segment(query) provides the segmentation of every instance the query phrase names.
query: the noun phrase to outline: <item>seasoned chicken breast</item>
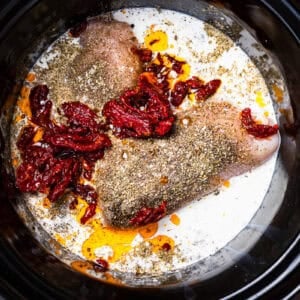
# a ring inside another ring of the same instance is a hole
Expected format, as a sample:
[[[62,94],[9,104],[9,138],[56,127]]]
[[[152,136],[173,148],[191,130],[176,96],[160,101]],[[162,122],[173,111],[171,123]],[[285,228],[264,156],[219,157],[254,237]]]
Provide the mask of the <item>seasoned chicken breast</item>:
[[[97,109],[101,110],[104,102],[117,96],[126,89],[131,88],[135,85],[142,68],[141,63],[137,55],[133,53],[131,49],[138,46],[137,40],[133,33],[129,24],[116,21],[105,21],[96,19],[89,22],[86,30],[80,36],[80,43],[82,46],[81,54],[77,55],[72,63],[66,77],[70,86],[77,94],[76,96],[86,100],[87,97],[87,103],[92,103]],[[85,89],[81,89],[80,85],[83,80],[87,83]]]
[[[247,171],[263,162],[271,156],[277,148],[279,143],[279,136],[275,135],[264,139],[259,139],[250,135],[241,127],[240,111],[227,102],[206,102],[192,109],[180,113],[173,133],[168,138],[143,140],[131,139],[121,140],[113,136],[111,138],[113,146],[97,164],[97,170],[94,177],[104,215],[108,224],[117,227],[128,227],[141,224],[138,217],[145,213],[164,214],[170,213],[189,202],[198,199],[219,188],[223,181]],[[165,212],[163,205],[166,205]]]
[[[79,37],[79,45],[71,39],[66,42],[58,43],[53,45],[52,53],[56,53],[49,62],[50,68],[40,68],[38,64],[34,68],[39,82],[47,84],[50,90],[50,98],[55,102],[58,108],[64,102],[80,101],[100,111],[105,102],[120,95],[121,92],[136,85],[138,77],[142,70],[142,65],[137,54],[133,53],[131,49],[138,46],[138,42],[133,33],[129,24],[112,20],[106,20],[95,18],[88,22],[86,30],[81,33]]]

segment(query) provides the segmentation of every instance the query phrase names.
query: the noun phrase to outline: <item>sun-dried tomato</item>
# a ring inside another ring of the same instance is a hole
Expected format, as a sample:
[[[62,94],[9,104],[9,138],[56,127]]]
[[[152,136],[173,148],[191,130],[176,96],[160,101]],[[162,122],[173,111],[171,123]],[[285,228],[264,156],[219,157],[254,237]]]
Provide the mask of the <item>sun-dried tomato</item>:
[[[85,31],[87,27],[88,23],[85,19],[84,21],[83,21],[76,25],[72,28],[71,28],[69,32],[70,32],[71,36],[75,38],[79,37],[81,33]]]
[[[152,207],[144,207],[137,212],[135,217],[130,220],[130,225],[140,226],[155,222],[156,222],[165,216],[167,211],[167,202],[163,201],[159,206],[154,208]]]
[[[78,162],[71,158],[67,159],[61,160],[54,166],[57,167],[57,179],[54,185],[52,184],[50,188],[50,190],[48,194],[48,199],[52,202],[54,202],[58,200],[61,196],[65,194],[66,190],[73,184],[74,184],[74,179],[77,180],[76,176],[73,176],[78,173],[78,168],[80,167]],[[53,177],[56,177],[55,174],[53,174]]]
[[[63,103],[62,110],[67,120],[67,124],[60,124],[55,123],[50,119],[52,103],[47,97],[49,91],[46,85],[38,85],[32,89],[29,97],[32,114],[32,122],[45,130],[43,137],[36,145],[33,141],[36,129],[32,126],[28,126],[23,129],[17,142],[17,146],[21,153],[22,162],[16,171],[16,183],[20,190],[24,192],[37,192],[46,193],[49,200],[52,202],[56,201],[67,193],[73,193],[74,196],[80,196],[90,203],[81,221],[84,225],[95,213],[98,197],[96,192],[92,186],[86,185],[82,185],[78,183],[81,176],[91,179],[95,164],[97,160],[103,157],[105,149],[111,146],[111,142],[107,135],[101,132],[102,124],[97,122],[97,114],[84,104],[77,102]]]
[[[147,72],[151,72],[157,75],[157,74],[161,74],[160,73],[164,67],[162,64],[155,64],[153,63],[148,66],[146,66],[145,71]]]
[[[50,180],[52,169],[55,163],[55,159],[53,157],[53,151],[48,147],[34,146],[32,145],[27,147],[26,151],[24,151],[21,155],[23,161],[17,169],[16,172],[16,183],[19,188],[24,192],[41,192],[46,191],[50,183]]]
[[[162,250],[166,251],[170,251],[171,249],[171,245],[168,243],[164,243],[162,246]]]
[[[92,133],[85,136],[74,135],[70,134],[59,134],[52,136],[47,136],[47,140],[46,138],[45,141],[54,146],[61,148],[65,148],[73,150],[77,152],[91,152],[106,148],[111,146],[111,143],[107,135],[103,134],[96,133]]]
[[[17,146],[19,150],[23,151],[26,150],[27,147],[32,144],[34,136],[35,136],[35,130],[33,126],[27,126],[23,128],[17,142]]]
[[[76,185],[73,189],[74,193],[75,193],[83,198],[89,203],[96,203],[98,198],[98,196],[94,188],[91,186],[90,185],[76,184]]]
[[[241,120],[243,128],[245,128],[249,134],[259,138],[266,138],[273,135],[277,133],[279,128],[277,124],[273,125],[269,125],[259,124],[254,121],[251,114],[251,110],[250,108],[246,108],[242,110],[241,115]]]
[[[162,53],[158,53],[155,60],[155,63],[153,62],[146,66],[145,71],[153,73],[158,81],[160,82],[155,85],[158,87],[162,90],[166,96],[169,91],[169,87],[168,76],[171,70],[171,68],[165,66],[164,60],[162,55],[160,54]]]
[[[156,39],[152,40],[149,44],[151,46],[161,41],[159,40],[161,39]]]
[[[133,90],[128,90],[123,93],[118,100],[112,100],[106,103],[103,109],[103,114],[106,118],[107,122],[115,127],[114,134],[121,138],[132,137],[140,138],[157,137],[161,137],[165,135],[170,131],[175,120],[169,103],[160,90],[158,86],[154,85],[147,76],[141,75],[137,88]]]
[[[109,266],[108,262],[105,260],[101,258],[96,260],[96,263],[93,264],[93,268],[95,271],[96,272],[106,272],[108,270]]]
[[[196,94],[196,100],[199,101],[204,101],[215,93],[221,84],[221,80],[217,79],[214,79],[203,85],[198,88]]]
[[[70,202],[69,207],[69,209],[73,210],[77,207],[78,203],[78,199],[76,198],[75,198]]]
[[[73,182],[77,180],[80,166],[76,160],[70,158],[66,159],[56,159],[52,150],[51,147],[35,146],[30,146],[22,155],[23,161],[17,170],[17,178],[16,182],[18,187],[24,192],[37,192],[48,193],[49,200],[53,202],[57,200]]]
[[[88,128],[93,131],[98,131],[97,114],[86,105],[77,101],[75,102],[71,102],[63,103],[62,106],[61,106],[65,116],[68,118],[68,123],[72,126],[83,128]]]
[[[182,74],[184,72],[183,69],[183,65],[186,64],[186,61],[180,61],[174,57],[170,55],[167,54],[166,56],[167,58],[171,63],[172,64],[171,69],[173,70],[178,74]]]
[[[186,83],[190,89],[197,89],[201,88],[204,84],[204,82],[202,80],[195,76],[192,76],[191,78],[186,81]]]
[[[82,175],[85,179],[90,180],[92,179],[92,176],[93,174],[96,161],[102,159],[104,155],[104,149],[100,149],[100,150],[94,152],[90,152],[85,154],[83,159],[82,160],[82,166],[83,170]]]
[[[145,66],[146,73],[152,73],[158,81],[155,86],[159,88],[164,96],[166,96],[170,102],[174,106],[178,106],[182,103],[186,96],[190,92],[196,94],[196,100],[200,101],[204,101],[215,93],[221,84],[221,80],[217,79],[212,80],[205,84],[202,80],[195,76],[185,81],[181,81],[177,82],[172,90],[170,86],[170,79],[174,78],[170,76],[172,70],[179,74],[184,74],[184,70],[183,66],[187,63],[185,61],[181,61],[170,55],[158,53],[155,59],[151,62]]]
[[[171,92],[171,101],[172,105],[177,106],[178,106],[182,103],[188,92],[188,87],[187,83],[182,81],[178,81]]]
[[[32,89],[29,96],[30,102],[30,107],[32,114],[32,119],[31,117],[32,122],[40,126],[45,127],[49,127],[51,124],[50,118],[52,106],[52,102],[49,100],[47,98],[49,91],[48,87],[45,85],[38,85],[33,88]]]
[[[191,90],[196,93],[196,100],[205,100],[216,92],[221,83],[218,79],[213,80],[205,84],[202,80],[194,76],[186,81],[177,81],[172,90],[170,89],[170,73],[173,69],[177,74],[182,74],[185,61],[180,61],[171,55],[158,53],[154,60],[145,66],[145,72],[140,74],[137,86],[133,89],[124,91],[122,95],[117,99],[112,100],[106,103],[103,109],[102,113],[106,118],[107,124],[114,125],[114,134],[121,138],[133,137],[138,138],[162,137],[168,134],[171,130],[175,121],[175,117],[171,108],[170,103],[176,107],[180,105]],[[132,50],[143,55],[148,52],[148,61],[152,55],[152,51],[147,52],[146,49],[136,49]]]
[[[96,209],[97,205],[96,203],[92,203],[90,204],[89,204],[84,214],[81,218],[80,220],[81,224],[86,224],[86,222],[90,219],[96,214]]]
[[[138,55],[139,58],[141,62],[145,63],[146,62],[150,62],[152,58],[152,51],[149,49],[144,48],[140,48],[132,47],[131,50],[134,54]]]

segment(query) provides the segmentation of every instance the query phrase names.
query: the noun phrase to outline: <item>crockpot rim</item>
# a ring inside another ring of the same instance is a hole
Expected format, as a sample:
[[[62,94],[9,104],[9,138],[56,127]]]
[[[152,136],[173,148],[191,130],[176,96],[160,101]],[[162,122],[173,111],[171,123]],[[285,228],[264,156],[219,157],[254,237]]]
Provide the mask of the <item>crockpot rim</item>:
[[[295,38],[295,32],[289,28],[288,28],[292,35],[293,33],[294,36]],[[264,3],[269,1],[261,0],[260,1]],[[298,246],[299,244],[299,236],[297,241],[298,241],[297,244],[298,242]],[[299,43],[299,38],[300,34],[299,32],[298,41]],[[295,246],[296,248],[297,245],[292,246],[294,247]],[[38,1],[34,1],[32,2],[36,2]]]

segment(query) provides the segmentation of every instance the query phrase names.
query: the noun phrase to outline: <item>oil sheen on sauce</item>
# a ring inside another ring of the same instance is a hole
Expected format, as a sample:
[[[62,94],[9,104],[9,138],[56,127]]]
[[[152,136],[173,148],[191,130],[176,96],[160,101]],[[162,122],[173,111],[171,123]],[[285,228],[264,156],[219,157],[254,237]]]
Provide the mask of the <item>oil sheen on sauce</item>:
[[[248,173],[225,182],[218,194],[212,194],[198,201],[193,202],[156,223],[133,230],[117,230],[103,226],[101,220],[101,212],[98,208],[95,218],[86,225],[81,225],[79,221],[85,209],[86,203],[80,200],[74,210],[51,217],[47,205],[43,205],[43,195],[36,196],[26,195],[27,206],[46,232],[69,252],[84,260],[94,261],[99,258],[107,260],[111,270],[144,274],[158,274],[187,266],[215,253],[236,236],[249,222],[260,206],[270,184],[276,160],[276,154],[262,166]],[[113,13],[114,19],[134,24],[133,31],[142,46],[147,47],[156,52],[167,53],[187,61],[182,79],[195,75],[207,81],[213,78],[219,78],[223,81],[220,90],[213,96],[215,101],[229,101],[239,108],[250,107],[261,122],[269,120],[276,122],[274,110],[269,92],[262,76],[248,56],[226,36],[209,25],[195,18],[174,11],[146,8],[122,9]],[[24,87],[19,104],[19,110],[15,117],[15,124],[22,124],[18,112],[28,116],[28,91]],[[52,55],[50,50],[36,62],[41,66],[53,63],[57,54]],[[85,272],[85,263],[69,262],[77,270]],[[193,105],[192,96],[178,109],[184,109],[185,105]],[[28,83],[35,80],[35,75],[31,73],[27,78]],[[65,33],[64,38],[70,38]],[[221,46],[219,40],[224,41]]]

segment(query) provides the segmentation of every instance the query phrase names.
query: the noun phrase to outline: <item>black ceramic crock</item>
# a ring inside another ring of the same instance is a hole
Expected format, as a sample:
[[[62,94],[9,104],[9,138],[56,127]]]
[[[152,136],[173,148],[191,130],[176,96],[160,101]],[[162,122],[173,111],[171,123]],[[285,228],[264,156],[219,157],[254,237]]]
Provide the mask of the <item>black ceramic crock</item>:
[[[231,1],[205,1],[237,17],[265,48],[277,58],[288,87],[296,119],[294,130],[295,148],[284,148],[281,154],[289,176],[288,183],[277,197],[281,197],[280,206],[272,221],[260,235],[259,239],[253,247],[231,266],[208,278],[200,281],[195,278],[195,284],[191,285],[184,284],[173,287],[141,288],[133,289],[105,284],[71,270],[44,249],[32,236],[13,209],[12,204],[17,194],[13,180],[7,167],[6,156],[1,157],[0,222],[0,296],[9,299],[192,299],[216,299],[223,298],[254,299],[262,297],[266,299],[290,299],[298,295],[300,278],[300,235],[300,158],[299,154],[300,138],[299,134],[300,94],[299,84],[300,66],[300,53],[299,48],[300,34],[299,1],[259,0]],[[53,0],[31,1],[19,0],[5,1],[0,2],[0,92],[1,114],[9,98],[12,106],[14,98],[22,79],[34,62],[35,57],[28,58],[28,55],[39,42],[39,54],[62,33],[85,16],[89,16],[124,7],[147,6],[171,9],[194,15],[202,1],[194,0],[120,0],[104,1],[99,0],[77,1],[73,0],[63,1]],[[8,128],[2,124],[0,149],[3,154],[8,146],[6,137]],[[283,129],[282,136],[286,134]]]

